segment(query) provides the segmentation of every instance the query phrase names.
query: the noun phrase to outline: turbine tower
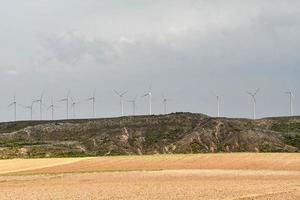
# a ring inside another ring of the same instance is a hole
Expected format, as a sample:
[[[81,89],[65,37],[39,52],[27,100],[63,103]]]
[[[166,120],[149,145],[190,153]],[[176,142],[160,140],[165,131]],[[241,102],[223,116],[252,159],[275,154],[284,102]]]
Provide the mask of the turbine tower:
[[[69,91],[66,96],[66,97],[60,100],[59,102],[66,102],[66,119],[69,119],[69,99],[70,91]]]
[[[88,101],[92,101],[92,117],[95,118],[95,103],[96,99],[95,96],[95,92],[94,90],[93,96],[87,99]]]
[[[150,91],[142,96],[143,97],[148,97],[149,107],[149,115],[152,115],[152,96],[151,89],[148,90]]]
[[[218,95],[215,95],[217,100],[217,116],[219,119],[220,115],[220,98],[222,98]]]
[[[294,95],[292,91],[287,91],[289,92],[284,92],[289,95],[290,99],[290,116],[293,116],[294,115],[293,106],[293,101]]]
[[[256,117],[256,98],[255,98],[257,94],[260,90],[260,88],[258,88],[254,93],[250,92],[246,92],[251,96],[253,103],[253,118],[255,121]]]
[[[81,102],[78,102],[74,101],[72,97],[70,97],[72,104],[71,102],[71,106],[73,111],[73,119],[77,118],[76,117],[76,105]]]
[[[17,115],[17,106],[16,97],[14,94],[13,101],[7,106],[9,107],[13,106],[14,108],[14,121],[16,121]]]
[[[136,109],[136,104],[137,94],[134,99],[130,100],[127,100],[127,102],[132,103],[132,110],[133,108],[132,112],[133,116],[135,115]]]
[[[39,103],[40,105],[40,120],[42,120],[42,108],[43,102],[44,90],[41,94],[40,98],[33,101],[33,103]]]
[[[120,93],[115,90],[114,91],[120,98],[120,113],[122,117],[124,114],[124,107],[123,96],[129,91],[126,91],[122,93]]]

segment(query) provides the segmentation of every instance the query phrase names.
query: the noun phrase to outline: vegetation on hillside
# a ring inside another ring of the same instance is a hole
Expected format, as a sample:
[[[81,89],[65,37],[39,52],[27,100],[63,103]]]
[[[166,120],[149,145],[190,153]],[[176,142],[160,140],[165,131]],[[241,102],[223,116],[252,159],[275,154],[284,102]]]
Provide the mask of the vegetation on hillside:
[[[76,157],[89,156],[128,155],[179,153],[237,152],[299,152],[300,146],[300,118],[295,117],[275,118],[256,120],[242,119],[212,118],[202,114],[182,113],[173,113],[175,114],[152,116],[144,116],[98,119],[51,121],[32,121],[0,123],[0,158],[29,157]]]

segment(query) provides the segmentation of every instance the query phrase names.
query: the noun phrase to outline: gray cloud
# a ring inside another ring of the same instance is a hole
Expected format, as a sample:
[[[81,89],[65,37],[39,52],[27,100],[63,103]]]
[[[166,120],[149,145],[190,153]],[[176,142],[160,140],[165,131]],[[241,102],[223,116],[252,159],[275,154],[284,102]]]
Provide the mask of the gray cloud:
[[[169,107],[170,111],[183,111],[202,112],[213,115],[217,112],[213,92],[222,94],[222,114],[231,117],[251,117],[250,100],[245,91],[261,87],[261,92],[258,97],[258,116],[282,115],[288,112],[288,100],[283,92],[287,90],[295,90],[297,99],[300,85],[299,77],[300,71],[298,53],[300,49],[300,2],[291,0],[283,1],[276,0],[271,2],[266,0],[261,1],[204,1],[200,0],[180,1],[163,0],[158,2],[133,0],[127,1],[102,1],[90,0],[83,2],[78,0],[72,1],[58,1],[29,1],[25,4],[6,3],[6,10],[14,8],[16,12],[15,17],[1,7],[0,23],[8,31],[0,33],[0,42],[6,45],[0,48],[3,58],[0,62],[0,66],[15,66],[13,67],[0,67],[2,80],[0,88],[6,97],[0,100],[2,113],[0,119],[5,120],[11,119],[11,111],[5,106],[15,91],[21,103],[28,103],[45,88],[47,101],[53,95],[59,100],[70,88],[74,97],[86,99],[96,87],[98,100],[97,109],[98,116],[118,116],[118,99],[112,91],[113,89],[124,90],[129,89],[128,98],[142,94],[152,85],[154,97],[154,112],[161,113],[161,94],[165,93],[171,100]],[[78,107],[78,116],[83,117],[90,115],[90,106],[87,102]],[[138,98],[138,114],[146,113],[146,99]],[[57,111],[57,117],[64,117],[63,105]],[[20,109],[20,117],[26,118],[26,114]],[[130,112],[130,105],[126,105],[126,113]],[[299,114],[299,105],[295,105]],[[73,9],[69,9],[71,4]]]
[[[114,49],[113,46],[106,42],[98,40],[88,40],[83,37],[78,36],[71,32],[67,32],[67,33],[61,36],[48,37],[41,39],[41,46],[48,52],[46,52],[49,56],[44,61],[44,63],[54,61],[61,62],[68,65],[76,65],[79,61],[85,62],[89,62],[104,63],[109,62],[113,60],[117,57],[117,53]]]

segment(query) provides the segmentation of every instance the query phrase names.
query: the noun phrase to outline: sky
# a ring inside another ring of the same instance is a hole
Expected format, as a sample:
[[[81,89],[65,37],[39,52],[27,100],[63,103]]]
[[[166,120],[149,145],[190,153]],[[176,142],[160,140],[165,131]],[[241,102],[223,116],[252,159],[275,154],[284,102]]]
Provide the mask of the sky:
[[[137,96],[136,115],[148,114],[148,99],[140,97],[151,89],[153,114],[163,113],[162,94],[168,99],[167,106],[168,112],[187,112],[202,113],[212,116],[217,115],[217,101],[215,95],[221,95],[221,116],[252,118],[252,103],[247,91],[253,92],[260,87],[257,97],[257,117],[281,116],[289,114],[289,98],[285,91],[294,91],[294,111],[298,116],[300,112],[300,27],[300,0],[250,0],[246,1],[232,0],[162,0],[158,1],[146,0],[112,0],[108,1],[98,0],[42,0],[10,1],[0,0],[0,54],[0,121],[10,121],[14,119],[13,107],[8,107],[15,94],[17,103],[17,120],[26,120],[30,118],[29,110],[23,108],[39,97],[44,90],[43,119],[50,119],[51,113],[48,107],[53,96],[55,106],[55,119],[66,118],[66,106],[64,102],[59,102],[70,90],[70,95],[76,102],[76,118],[87,118],[92,116],[92,103],[86,100],[96,91],[96,117],[114,117],[120,115],[119,98],[113,90],[129,92],[124,96],[124,115],[132,115],[132,105],[127,101]],[[39,105],[34,103],[33,119],[39,119]],[[73,111],[70,105],[70,117]]]

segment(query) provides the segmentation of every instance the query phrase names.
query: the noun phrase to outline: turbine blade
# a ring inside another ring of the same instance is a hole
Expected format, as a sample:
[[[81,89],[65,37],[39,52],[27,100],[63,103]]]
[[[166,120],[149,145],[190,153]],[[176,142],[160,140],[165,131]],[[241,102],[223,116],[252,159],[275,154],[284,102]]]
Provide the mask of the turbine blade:
[[[122,93],[121,96],[125,95],[128,91],[126,91]]]
[[[112,90],[119,96],[120,96],[119,92],[115,91],[117,90]]]
[[[260,90],[260,88],[259,88],[255,91],[254,95],[256,95]]]
[[[59,102],[67,101],[67,99],[65,98],[58,101]]]
[[[14,103],[14,102],[13,102],[7,106],[9,107],[15,104]]]

